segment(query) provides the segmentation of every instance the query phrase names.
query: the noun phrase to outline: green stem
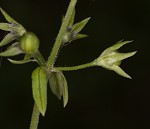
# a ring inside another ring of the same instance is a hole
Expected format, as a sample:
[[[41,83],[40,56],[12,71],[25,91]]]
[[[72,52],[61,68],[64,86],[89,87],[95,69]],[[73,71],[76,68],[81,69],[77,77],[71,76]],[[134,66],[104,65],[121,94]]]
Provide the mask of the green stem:
[[[91,67],[94,65],[93,62],[89,62],[91,63],[88,63],[76,66],[66,67],[55,67],[55,69],[62,71],[70,71],[79,70],[84,68]]]
[[[47,67],[46,61],[45,60],[43,56],[40,52],[39,50],[37,51],[33,54],[33,56],[41,67]]]
[[[71,2],[70,3],[67,11],[62,24],[57,37],[55,42],[51,53],[49,59],[48,57],[47,65],[48,63],[48,68],[50,68],[54,65],[55,59],[57,56],[58,51],[62,42],[62,40],[63,36],[66,31],[70,20],[76,4],[77,0],[71,0]]]
[[[34,104],[33,111],[31,119],[30,128],[28,129],[37,129],[38,127],[38,125],[40,113],[36,105],[37,104]]]

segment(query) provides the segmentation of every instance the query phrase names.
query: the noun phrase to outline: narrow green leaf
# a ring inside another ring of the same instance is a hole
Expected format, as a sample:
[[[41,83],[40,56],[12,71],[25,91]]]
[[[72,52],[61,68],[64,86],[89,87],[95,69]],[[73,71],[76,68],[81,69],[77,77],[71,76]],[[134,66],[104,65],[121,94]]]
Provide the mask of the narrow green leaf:
[[[37,61],[33,59],[31,60],[17,60],[7,59],[13,64],[24,64],[30,62],[35,62]]]
[[[0,9],[0,10],[4,16],[7,21],[11,23],[15,23],[21,25],[10,16],[1,8]]]
[[[73,30],[72,28],[71,35],[73,33],[77,34],[83,29],[90,19],[91,18],[87,18],[83,20],[82,21],[77,23],[73,25]]]
[[[3,52],[0,53],[0,56],[8,57],[9,56],[15,56],[21,54],[23,52],[17,47],[13,47],[9,49],[8,49]]]
[[[25,55],[23,60],[16,60],[8,59],[11,63],[16,64],[24,64],[30,62],[37,62],[37,60],[33,59],[29,59],[33,57],[32,56],[31,54],[27,54]],[[17,43],[16,44],[17,46]]]
[[[33,97],[36,104],[40,113],[44,116],[46,111],[47,105],[47,77],[46,72],[43,68],[39,67],[38,67],[33,71],[32,76],[32,87]]]
[[[9,33],[9,35],[8,33],[0,43],[0,46],[3,46],[9,44],[9,43],[17,38],[17,36],[11,33]]]
[[[64,106],[65,107],[68,101],[68,89],[67,82],[65,78],[65,77],[62,72],[58,71],[54,71],[56,72],[52,72],[49,79],[49,84],[52,91],[54,95],[55,95],[59,98],[57,99],[61,99],[62,95],[63,96],[63,100]]]

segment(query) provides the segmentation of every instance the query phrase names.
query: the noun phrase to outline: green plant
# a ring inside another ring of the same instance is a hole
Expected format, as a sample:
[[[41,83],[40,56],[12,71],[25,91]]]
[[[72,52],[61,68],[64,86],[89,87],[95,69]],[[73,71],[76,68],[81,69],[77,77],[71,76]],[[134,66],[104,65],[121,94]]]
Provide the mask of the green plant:
[[[47,61],[43,57],[40,51],[39,52],[39,47],[40,43],[38,37],[33,33],[28,31],[20,24],[12,18],[1,8],[0,9],[5,18],[9,23],[0,23],[0,29],[9,32],[0,43],[0,46],[3,46],[12,43],[6,50],[0,53],[0,56],[8,57],[15,56],[21,54],[25,55],[23,60],[16,60],[8,59],[11,63],[16,64],[22,64],[30,62],[35,62],[39,64],[39,67],[35,68],[35,69],[32,73],[32,85],[33,97],[35,102],[32,116],[31,120],[30,129],[37,129],[40,113],[44,116],[46,111],[47,105],[47,83],[49,83],[51,90],[60,100],[63,97],[64,108],[68,102],[68,88],[66,79],[64,75],[63,76],[63,71],[68,71],[77,70],[89,67],[96,66],[101,66],[109,70],[113,70],[120,75],[127,78],[132,78],[128,74],[123,71],[119,66],[122,60],[123,60],[134,55],[137,52],[122,53],[118,53],[118,49],[124,45],[132,41],[120,41],[103,51],[99,57],[93,61],[88,63],[76,66],[66,67],[56,67],[55,62],[57,58],[59,49],[67,43],[78,39],[88,37],[84,34],[80,34],[81,30],[83,29],[90,19],[91,18],[87,18],[78,23],[74,24],[75,12],[75,7],[77,0],[71,0],[67,11],[65,16],[62,20],[62,24],[55,42],[51,53]]]

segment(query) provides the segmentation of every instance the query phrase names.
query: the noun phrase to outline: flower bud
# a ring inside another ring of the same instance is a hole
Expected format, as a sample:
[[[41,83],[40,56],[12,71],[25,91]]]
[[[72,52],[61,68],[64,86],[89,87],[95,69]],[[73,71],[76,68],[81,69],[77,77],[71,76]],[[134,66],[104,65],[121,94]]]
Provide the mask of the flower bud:
[[[39,40],[37,36],[33,33],[32,32],[29,32],[25,33],[22,37],[20,41],[20,47],[24,52],[28,53],[32,53],[37,51],[39,47]]]
[[[122,53],[118,52],[117,50],[124,45],[131,42],[132,41],[120,41],[118,42],[114,45],[108,48],[102,52],[102,53],[94,62],[96,66],[101,66],[109,70],[113,70],[114,71],[120,75],[124,77],[129,78],[131,79],[132,78],[119,67],[121,63],[121,61],[132,56],[137,52],[135,50],[134,52]]]

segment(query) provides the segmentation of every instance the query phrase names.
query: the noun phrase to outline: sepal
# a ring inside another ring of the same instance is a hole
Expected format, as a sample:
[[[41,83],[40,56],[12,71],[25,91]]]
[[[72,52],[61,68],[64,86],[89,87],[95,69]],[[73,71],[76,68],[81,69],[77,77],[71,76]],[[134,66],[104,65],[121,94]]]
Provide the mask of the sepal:
[[[18,36],[14,33],[8,33],[0,43],[0,47],[8,44],[12,41],[14,41],[17,37]]]
[[[53,71],[50,75],[49,80],[49,84],[53,94],[57,96],[58,100],[59,98],[60,100],[63,95],[63,99],[64,107],[65,107],[68,102],[68,87],[67,82],[65,77],[61,71]]]
[[[88,36],[84,34],[80,34],[80,31],[83,29],[90,19],[91,18],[87,18],[83,20],[82,21],[77,23],[73,25],[74,21],[75,14],[75,10],[73,14],[72,15],[72,16],[70,20],[70,24],[69,22],[68,28],[65,33],[62,40],[62,44],[64,45],[71,42],[72,41],[83,38],[87,37]]]
[[[15,43],[7,48],[5,51],[0,53],[0,56],[7,57],[11,56],[15,56],[23,53],[21,49],[19,48],[18,43],[17,41],[16,43]]]

